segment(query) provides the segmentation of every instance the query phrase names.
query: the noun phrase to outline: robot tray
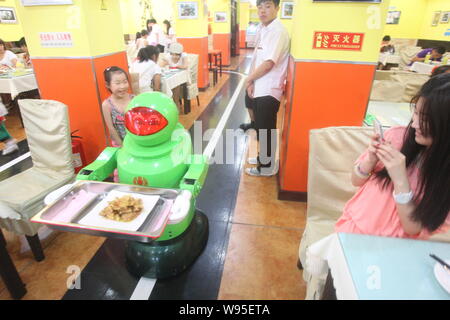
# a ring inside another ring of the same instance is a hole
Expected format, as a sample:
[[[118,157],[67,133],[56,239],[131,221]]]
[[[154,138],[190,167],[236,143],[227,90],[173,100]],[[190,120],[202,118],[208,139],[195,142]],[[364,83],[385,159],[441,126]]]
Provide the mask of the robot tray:
[[[147,187],[101,182],[79,181],[31,219],[32,222],[44,224],[54,229],[85,234],[145,242],[150,242],[161,236],[169,220],[173,206],[177,199],[185,197],[184,191],[169,189],[156,189]],[[105,216],[105,212],[121,212],[110,209],[118,210],[117,201],[124,198],[129,200],[122,207],[125,213],[133,212],[134,216],[129,222],[116,217],[125,217],[121,215]],[[182,209],[189,211],[188,207]],[[135,202],[137,207],[132,207]]]

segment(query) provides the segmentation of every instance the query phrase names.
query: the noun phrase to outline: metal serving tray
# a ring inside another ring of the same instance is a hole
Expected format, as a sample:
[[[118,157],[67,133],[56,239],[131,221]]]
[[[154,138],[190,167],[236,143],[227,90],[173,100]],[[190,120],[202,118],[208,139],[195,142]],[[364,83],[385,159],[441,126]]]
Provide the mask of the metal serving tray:
[[[138,186],[103,182],[79,181],[30,220],[33,222],[48,225],[50,228],[59,230],[112,238],[119,238],[127,240],[133,240],[148,243],[161,236],[169,219],[172,206],[177,197],[181,196],[181,191],[172,189],[160,189]],[[84,217],[113,190],[119,191],[132,194],[151,195],[156,195],[160,196],[158,202],[137,231],[132,231],[108,228],[101,226],[91,226],[79,224],[79,221]],[[64,220],[61,216],[64,211],[72,212],[66,209],[70,206],[75,208],[68,218],[67,212],[65,212]],[[164,222],[155,230],[155,222],[163,220]],[[80,199],[82,194],[89,194],[89,199]]]

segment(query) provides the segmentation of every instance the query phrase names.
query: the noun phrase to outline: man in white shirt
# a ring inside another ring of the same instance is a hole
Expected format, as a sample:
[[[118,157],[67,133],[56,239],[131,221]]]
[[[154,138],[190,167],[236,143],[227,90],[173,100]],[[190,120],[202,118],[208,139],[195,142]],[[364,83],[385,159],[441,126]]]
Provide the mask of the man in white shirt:
[[[289,48],[290,44],[289,35],[286,29],[277,17],[280,0],[257,0],[258,13],[261,23],[258,27],[255,50],[253,56],[249,75],[246,81],[246,105],[253,123],[249,125],[245,124],[240,127],[245,130],[252,128],[256,129],[259,147],[258,157],[248,159],[248,163],[258,165],[246,170],[247,174],[255,176],[269,176],[277,174],[276,155],[276,144],[277,138],[276,131],[277,117],[286,77],[289,57]]]

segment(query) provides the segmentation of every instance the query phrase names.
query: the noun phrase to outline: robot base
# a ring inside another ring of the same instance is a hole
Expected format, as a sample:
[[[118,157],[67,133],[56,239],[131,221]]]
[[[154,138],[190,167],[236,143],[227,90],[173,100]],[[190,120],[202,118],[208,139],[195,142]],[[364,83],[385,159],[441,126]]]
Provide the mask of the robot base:
[[[143,243],[135,241],[128,241],[126,247],[126,265],[129,272],[135,276],[162,279],[172,277],[177,275],[186,269],[193,263],[203,250],[207,243],[209,232],[209,228],[208,219],[204,213],[196,210],[190,226],[179,236],[173,239],[165,241],[154,241],[150,243]]]

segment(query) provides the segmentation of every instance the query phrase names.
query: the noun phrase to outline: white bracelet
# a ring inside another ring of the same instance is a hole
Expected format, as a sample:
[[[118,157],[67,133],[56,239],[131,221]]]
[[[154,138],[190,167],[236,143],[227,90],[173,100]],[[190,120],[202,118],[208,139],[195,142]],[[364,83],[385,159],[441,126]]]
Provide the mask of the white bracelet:
[[[393,192],[393,196],[396,203],[404,205],[407,204],[412,200],[414,195],[412,189],[411,191],[407,193],[403,193],[395,194],[395,189]]]

